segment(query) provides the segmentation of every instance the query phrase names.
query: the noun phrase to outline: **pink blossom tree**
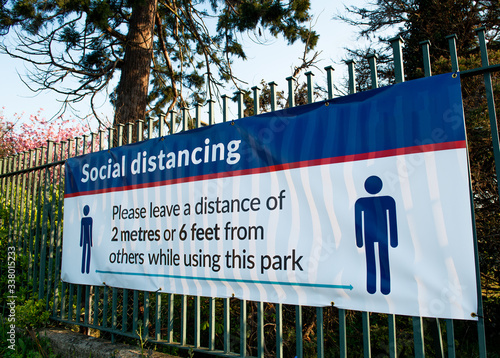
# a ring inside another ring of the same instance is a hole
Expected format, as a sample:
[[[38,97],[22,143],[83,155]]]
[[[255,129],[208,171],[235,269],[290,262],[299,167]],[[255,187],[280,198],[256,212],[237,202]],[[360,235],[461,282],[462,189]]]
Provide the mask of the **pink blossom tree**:
[[[89,126],[75,119],[66,119],[62,116],[49,120],[43,118],[43,109],[41,109],[35,114],[29,115],[29,118],[25,119],[25,113],[14,114],[11,119],[7,119],[3,114],[4,106],[0,112],[0,158],[5,157],[44,146],[47,142],[47,140],[51,140],[55,142],[65,141],[91,132]]]

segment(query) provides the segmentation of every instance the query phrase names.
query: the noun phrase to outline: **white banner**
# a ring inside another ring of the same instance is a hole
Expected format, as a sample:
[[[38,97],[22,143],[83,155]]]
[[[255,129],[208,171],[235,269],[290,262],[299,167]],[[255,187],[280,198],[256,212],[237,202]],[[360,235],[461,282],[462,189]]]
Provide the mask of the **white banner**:
[[[328,151],[335,150],[337,134],[325,130],[333,118],[314,111],[333,111],[336,105],[332,103],[313,106],[310,111],[278,113],[273,118],[259,116],[194,132],[196,145],[172,142],[178,136],[165,137],[163,143],[159,141],[117,148],[115,153],[101,152],[78,158],[68,164],[65,205],[62,279],[69,282],[201,296],[234,297],[250,300],[317,306],[333,305],[340,308],[415,316],[472,319],[477,310],[474,255],[467,157],[461,112],[453,113],[452,120],[441,120],[418,138],[410,137],[411,145],[397,143],[393,148],[380,147],[333,155]],[[283,153],[278,160],[264,139],[256,143],[244,135],[253,130],[263,134],[262,128],[269,129],[285,154],[303,146],[309,135],[325,155],[318,158],[299,150],[298,159],[283,160]],[[173,177],[161,175],[155,180],[130,178],[158,170],[167,170],[169,159],[180,170],[182,166],[198,170]],[[305,116],[310,133],[305,133],[296,121]],[[98,186],[110,179],[124,180],[122,185]],[[197,169],[205,163],[213,165],[208,172]],[[212,169],[215,161],[223,161],[223,169]],[[460,122],[459,134],[447,130]],[[344,128],[348,134],[352,129],[339,124],[337,130]],[[179,158],[186,147],[186,162]],[[408,88],[408,96],[416,96],[413,88]],[[440,119],[445,118],[441,112],[433,114]],[[338,112],[346,109],[340,104]]]

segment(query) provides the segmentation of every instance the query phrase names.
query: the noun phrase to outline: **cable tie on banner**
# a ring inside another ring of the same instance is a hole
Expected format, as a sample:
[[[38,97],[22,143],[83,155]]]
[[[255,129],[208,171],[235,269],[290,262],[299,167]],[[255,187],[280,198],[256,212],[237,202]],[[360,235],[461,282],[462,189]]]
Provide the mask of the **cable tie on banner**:
[[[162,288],[160,287],[154,292],[158,292],[161,291]]]
[[[109,287],[103,280],[102,285],[108,287]]]
[[[329,101],[325,102],[325,106],[329,106],[331,104],[328,102]]]
[[[480,316],[475,313],[476,312],[472,312],[471,315],[471,317],[476,318],[485,318],[482,316]]]
[[[457,78],[458,74],[457,76],[457,72],[455,72],[452,74],[452,78]]]
[[[234,125],[235,123],[235,121],[233,119],[231,122],[231,125]]]
[[[334,302],[332,300],[331,305],[333,308],[334,306]]]
[[[232,292],[232,298],[236,297],[235,296],[234,292],[233,294]]]

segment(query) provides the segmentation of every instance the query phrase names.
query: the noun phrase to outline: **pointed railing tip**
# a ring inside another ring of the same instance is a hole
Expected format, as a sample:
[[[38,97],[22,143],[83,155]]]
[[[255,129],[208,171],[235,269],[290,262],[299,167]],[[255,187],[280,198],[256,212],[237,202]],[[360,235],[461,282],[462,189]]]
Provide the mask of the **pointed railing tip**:
[[[405,42],[401,35],[398,35],[394,37],[388,39],[388,41],[392,43],[392,42],[399,41],[403,43]]]

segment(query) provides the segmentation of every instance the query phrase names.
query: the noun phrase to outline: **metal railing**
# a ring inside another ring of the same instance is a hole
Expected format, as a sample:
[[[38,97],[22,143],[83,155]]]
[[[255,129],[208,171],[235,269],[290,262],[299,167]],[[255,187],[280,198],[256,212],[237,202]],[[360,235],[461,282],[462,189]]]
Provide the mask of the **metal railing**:
[[[46,148],[40,148],[0,160],[1,204],[5,210],[3,226],[8,230],[9,246],[15,246],[18,259],[18,270],[23,270],[21,285],[29,290],[28,295],[44,300],[53,320],[98,331],[114,340],[119,337],[138,338],[151,344],[182,348],[223,356],[292,357],[356,356],[387,355],[391,357],[412,355],[423,358],[425,353],[440,357],[470,354],[486,357],[486,340],[479,270],[477,291],[479,300],[478,322],[470,322],[389,315],[349,311],[333,307],[317,308],[245,301],[232,298],[198,297],[132,290],[103,286],[88,286],[69,284],[60,280],[65,159],[93,151],[143,140],[143,132],[149,138],[174,133],[176,126],[188,131],[190,115],[186,108],[178,115],[169,112],[169,118],[160,118],[155,129],[153,120],[148,121],[146,131],[142,121],[95,134],[63,143],[49,142]],[[500,65],[489,65],[484,34],[485,29],[477,29],[482,61],[481,68],[461,72],[462,77],[482,75],[484,79],[497,177],[500,172],[500,149],[491,74],[500,69]],[[405,79],[402,58],[402,40],[398,37],[391,40],[394,54],[395,82],[401,82]],[[424,76],[431,76],[430,49],[429,42],[422,42]],[[452,72],[459,71],[455,36],[449,36]],[[368,56],[372,88],[378,87],[376,56]],[[349,78],[348,83],[349,92],[354,94],[356,87],[354,62],[347,61]],[[332,66],[325,67],[327,78],[327,99],[333,98]],[[308,103],[313,101],[313,74],[306,73]],[[196,106],[190,127],[199,127],[202,121],[200,106]],[[271,109],[276,110],[276,84],[270,81]],[[293,106],[294,93],[293,78],[288,78],[288,103]],[[209,100],[207,124],[215,123],[214,102]],[[259,113],[259,88],[253,87],[254,115]],[[223,96],[222,121],[229,121],[227,96]],[[239,118],[243,117],[243,95],[240,91],[237,98]],[[464,341],[473,342],[472,347],[462,345]],[[476,262],[479,262],[476,243]]]

